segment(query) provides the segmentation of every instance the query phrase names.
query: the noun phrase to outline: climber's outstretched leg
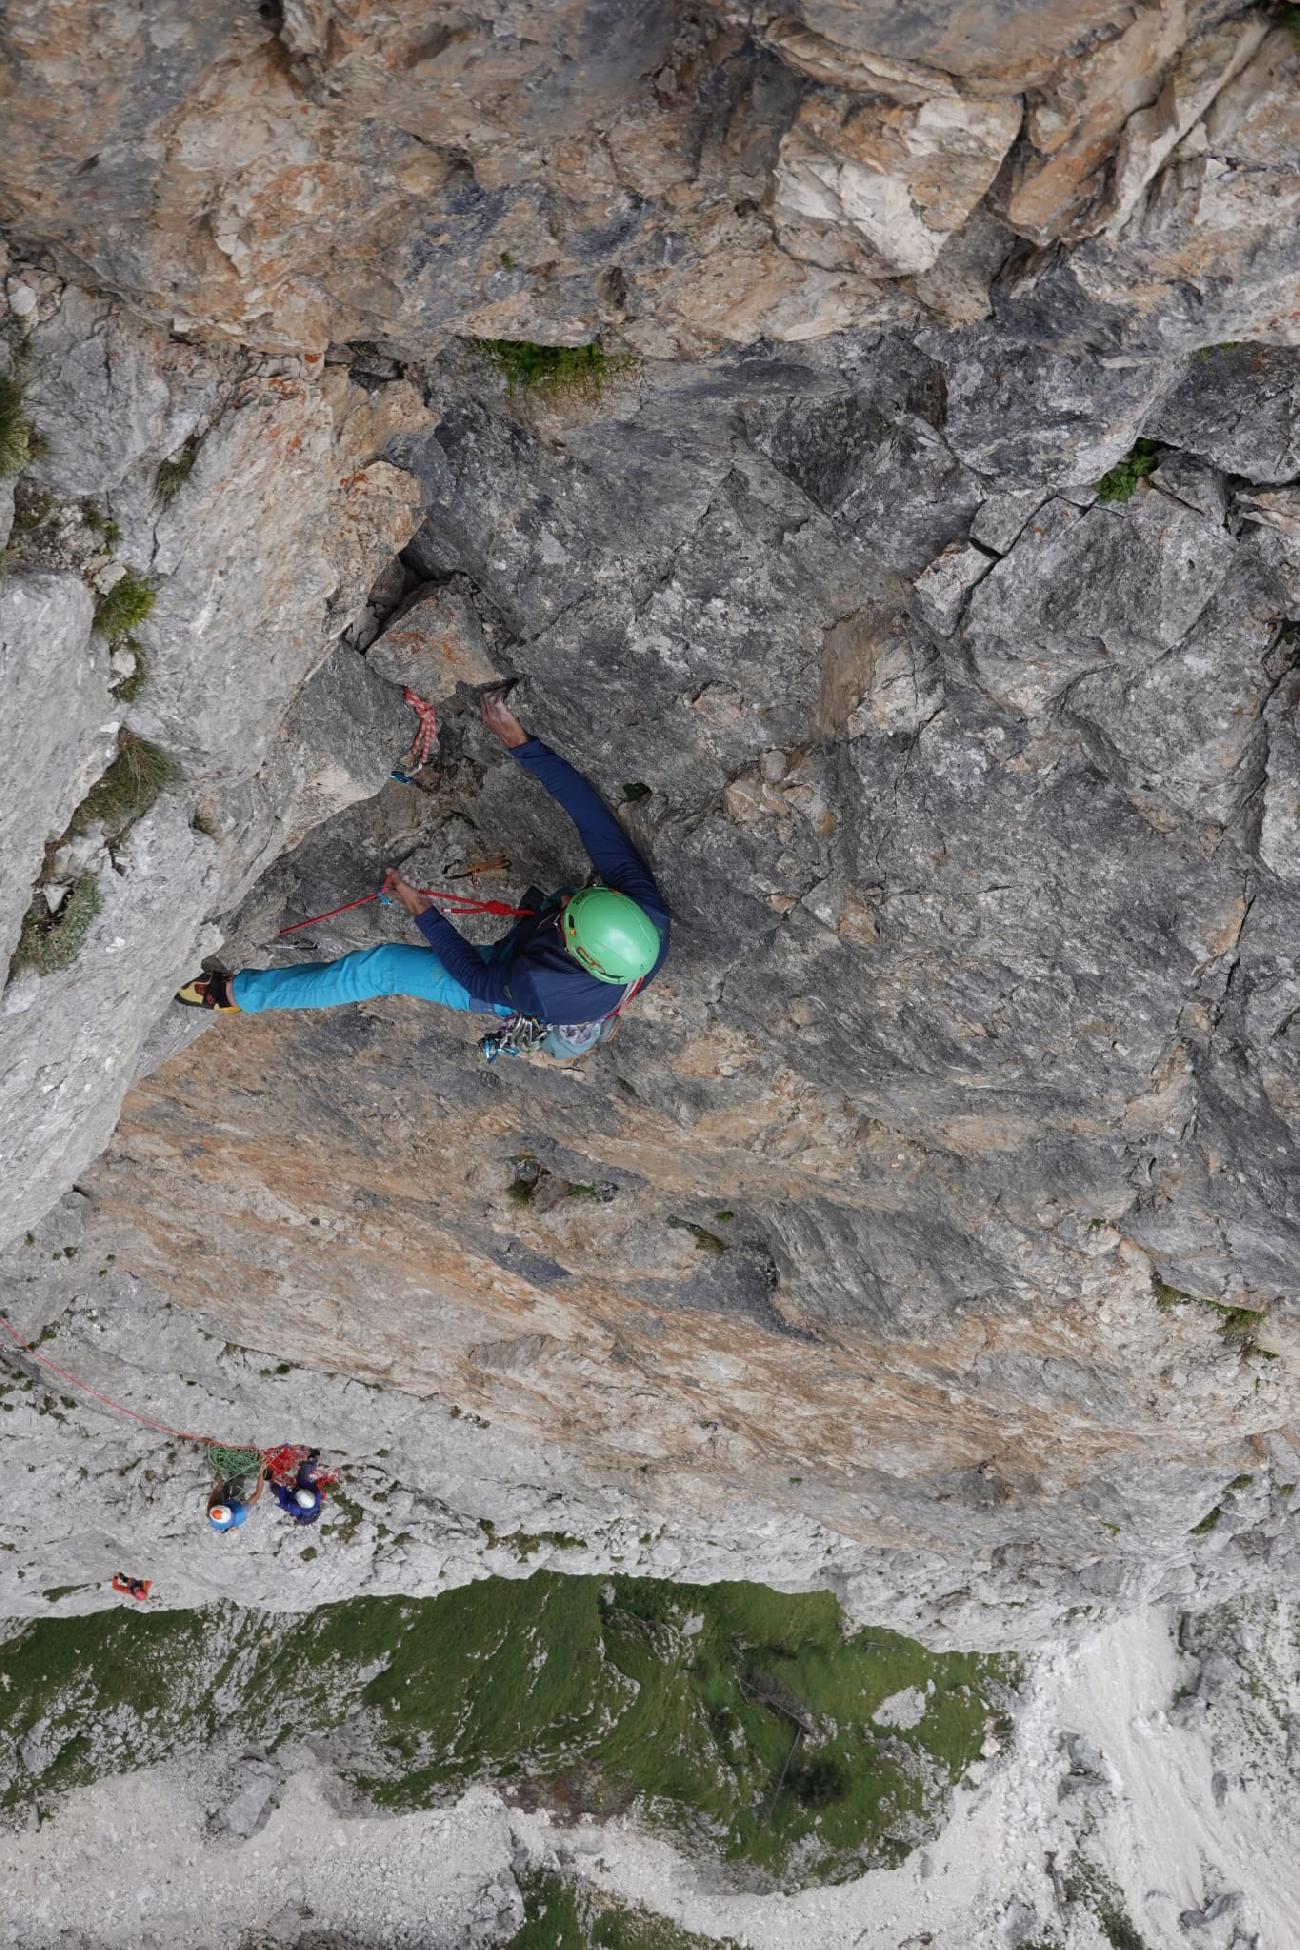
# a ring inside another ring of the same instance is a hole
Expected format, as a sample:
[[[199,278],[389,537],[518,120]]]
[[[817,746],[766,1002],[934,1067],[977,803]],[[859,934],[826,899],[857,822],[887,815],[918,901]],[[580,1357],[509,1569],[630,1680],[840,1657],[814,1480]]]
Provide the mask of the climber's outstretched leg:
[[[511,1012],[505,1006],[480,1003],[445,967],[433,949],[389,942],[330,961],[267,970],[247,969],[232,977],[204,977],[185,985],[176,998],[191,1005],[252,1014],[272,1010],[331,1008],[389,995],[413,996],[456,1010],[505,1016]]]

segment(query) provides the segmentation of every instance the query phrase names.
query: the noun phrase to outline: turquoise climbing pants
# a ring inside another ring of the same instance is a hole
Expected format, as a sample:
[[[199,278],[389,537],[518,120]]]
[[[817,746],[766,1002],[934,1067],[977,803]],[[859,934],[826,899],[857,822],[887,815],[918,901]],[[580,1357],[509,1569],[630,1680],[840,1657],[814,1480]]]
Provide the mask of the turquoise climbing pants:
[[[506,1017],[513,1012],[506,1006],[480,1002],[447,970],[432,947],[385,943],[335,960],[267,970],[242,970],[233,978],[232,995],[241,1011],[252,1014],[268,1010],[324,1009],[391,995],[413,996],[459,1011]],[[493,948],[476,949],[485,963],[493,958]]]

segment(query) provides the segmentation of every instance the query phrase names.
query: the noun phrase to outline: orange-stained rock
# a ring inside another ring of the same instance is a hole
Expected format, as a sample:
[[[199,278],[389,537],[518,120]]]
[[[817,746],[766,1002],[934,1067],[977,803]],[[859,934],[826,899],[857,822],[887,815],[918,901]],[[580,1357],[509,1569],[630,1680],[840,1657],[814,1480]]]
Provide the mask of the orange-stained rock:
[[[434,704],[452,695],[458,685],[484,686],[502,674],[487,651],[480,614],[462,578],[420,591],[397,613],[366,655],[370,667],[391,683],[409,687]]]

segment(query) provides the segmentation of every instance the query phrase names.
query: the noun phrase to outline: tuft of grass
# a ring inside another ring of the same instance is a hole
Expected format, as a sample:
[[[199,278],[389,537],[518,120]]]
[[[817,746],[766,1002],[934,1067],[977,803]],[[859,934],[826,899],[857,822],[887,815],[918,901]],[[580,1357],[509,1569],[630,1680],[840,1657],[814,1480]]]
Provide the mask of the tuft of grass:
[[[709,1254],[720,1255],[730,1250],[726,1242],[718,1235],[696,1223],[673,1216],[668,1219],[667,1224],[676,1229],[688,1231],[694,1238],[697,1249]]]
[[[1236,1494],[1250,1488],[1253,1484],[1254,1478],[1251,1472],[1242,1472],[1231,1480],[1226,1486],[1226,1492]]]
[[[113,647],[120,647],[127,643],[132,632],[149,616],[156,602],[156,592],[149,580],[129,569],[97,603],[93,623],[95,632],[106,638]]]
[[[1139,437],[1128,455],[1096,483],[1097,501],[1105,503],[1127,503],[1132,497],[1139,481],[1149,476],[1157,466],[1161,451],[1159,442]]]
[[[1220,1522],[1222,1514],[1222,1506],[1215,1506],[1190,1530],[1189,1534],[1193,1536],[1205,1535],[1214,1531]]]
[[[1079,1904],[1091,1910],[1099,1932],[1113,1950],[1147,1950],[1147,1946],[1126,1912],[1119,1891],[1112,1882],[1093,1866],[1084,1863],[1076,1857],[1064,1884],[1066,1900],[1071,1905]]]
[[[117,839],[152,807],[164,789],[178,777],[177,768],[167,754],[156,744],[125,731],[120,734],[118,755],[76,810],[67,832],[71,835],[86,833],[97,821],[103,824],[108,839]]]
[[[510,1549],[522,1562],[526,1562],[531,1555],[546,1547],[563,1550],[586,1548],[583,1540],[563,1532],[552,1530],[539,1533],[511,1532],[493,1540],[495,1546]]]
[[[627,355],[608,356],[598,339],[580,346],[548,346],[529,341],[498,339],[479,339],[471,342],[476,353],[505,377],[508,393],[576,394],[598,400],[611,376],[632,369],[636,362]]]
[[[129,650],[135,659],[135,667],[131,674],[112,687],[111,694],[122,703],[131,703],[138,697],[147,684],[149,675],[148,659],[137,639],[127,636],[119,647]]]
[[[178,452],[160,463],[156,472],[154,494],[155,503],[162,509],[170,508],[193,470],[202,441],[202,435],[197,433],[190,436]]]
[[[23,381],[13,372],[0,375],[0,477],[7,478],[18,474],[38,452],[39,444],[26,412]]]
[[[1244,1352],[1253,1351],[1257,1345],[1256,1332],[1264,1316],[1254,1310],[1237,1307],[1221,1308],[1220,1333],[1225,1342],[1235,1344]]]
[[[19,941],[10,964],[10,978],[25,968],[34,968],[41,976],[59,972],[72,965],[80,952],[94,920],[101,910],[102,901],[96,876],[87,871],[75,882],[57,912],[51,913],[44,896],[38,891],[23,921]]]
[[[111,550],[120,542],[122,532],[119,524],[95,500],[87,498],[78,503],[84,524],[100,537],[106,547]]]

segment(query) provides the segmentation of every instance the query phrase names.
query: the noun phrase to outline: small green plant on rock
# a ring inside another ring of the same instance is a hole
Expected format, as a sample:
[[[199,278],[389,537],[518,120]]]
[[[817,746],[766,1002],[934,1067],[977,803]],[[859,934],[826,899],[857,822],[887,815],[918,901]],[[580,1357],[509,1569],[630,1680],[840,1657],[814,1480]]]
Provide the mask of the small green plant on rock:
[[[1243,1353],[1254,1351],[1257,1345],[1256,1333],[1262,1318],[1261,1314],[1249,1309],[1234,1307],[1221,1309],[1220,1334],[1225,1341],[1237,1345]]]
[[[473,340],[473,349],[504,376],[509,394],[537,392],[553,394],[576,393],[597,400],[610,377],[630,369],[636,362],[626,355],[609,356],[598,339],[580,346],[548,346],[533,342],[502,339]]]
[[[1139,481],[1153,473],[1159,461],[1161,450],[1159,443],[1146,438],[1138,438],[1128,455],[1096,483],[1096,493],[1099,503],[1127,503],[1132,497]]]
[[[19,942],[10,965],[10,979],[24,969],[31,968],[41,975],[56,973],[70,966],[75,960],[102,905],[97,879],[93,872],[84,872],[74,884],[57,911],[52,911],[43,893],[37,893],[23,921]]]
[[[134,647],[130,634],[150,615],[156,601],[156,592],[148,579],[129,569],[97,603],[93,623],[93,629],[114,647]]]
[[[0,374],[0,478],[7,478],[18,474],[42,450],[26,413],[23,382],[15,373]]]
[[[160,463],[155,478],[154,500],[160,508],[166,509],[174,502],[193,470],[203,438],[197,433],[190,436],[178,452]]]
[[[164,788],[177,778],[176,766],[158,745],[125,731],[119,735],[119,753],[74,814],[68,830],[70,837],[84,833],[97,823],[102,824],[109,839],[119,838],[154,805]]]
[[[719,1255],[726,1253],[729,1249],[727,1243],[716,1234],[696,1223],[673,1216],[667,1220],[668,1225],[674,1229],[687,1231],[693,1236],[697,1249],[708,1254]]]
[[[1199,1307],[1216,1315],[1220,1334],[1225,1343],[1236,1347],[1242,1355],[1268,1352],[1258,1347],[1257,1332],[1265,1317],[1264,1311],[1235,1306],[1175,1288],[1157,1277],[1153,1277],[1152,1288],[1157,1307],[1165,1312],[1187,1305]]]
[[[121,541],[121,527],[94,499],[82,499],[79,505],[83,523],[101,538],[106,548],[112,549]]]
[[[149,669],[146,654],[135,639],[129,638],[121,647],[129,650],[134,659],[134,669],[111,688],[111,694],[122,703],[132,703],[141,693],[148,681]]]

